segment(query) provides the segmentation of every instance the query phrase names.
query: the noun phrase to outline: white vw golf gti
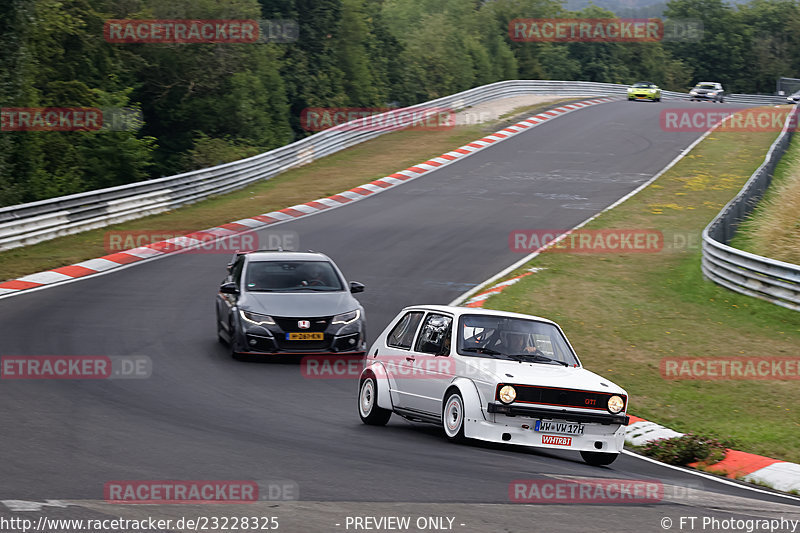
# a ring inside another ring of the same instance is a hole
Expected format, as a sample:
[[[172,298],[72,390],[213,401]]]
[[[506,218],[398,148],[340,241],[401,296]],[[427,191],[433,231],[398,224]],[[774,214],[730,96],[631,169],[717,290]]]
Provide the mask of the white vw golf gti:
[[[441,424],[447,439],[453,441],[472,439],[529,446],[579,451],[586,462],[593,465],[607,465],[614,461],[623,447],[628,397],[626,391],[610,381],[582,368],[580,361],[558,325],[544,318],[508,312],[435,305],[406,307],[397,315],[369,349],[359,382],[358,409],[363,423],[371,425],[386,425],[393,412],[409,420]]]

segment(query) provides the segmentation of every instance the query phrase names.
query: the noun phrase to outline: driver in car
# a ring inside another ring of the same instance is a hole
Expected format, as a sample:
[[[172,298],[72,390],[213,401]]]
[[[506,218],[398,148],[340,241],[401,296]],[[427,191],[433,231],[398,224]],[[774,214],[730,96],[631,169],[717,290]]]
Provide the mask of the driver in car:
[[[301,282],[303,286],[320,286],[327,285],[324,272],[321,266],[312,263],[312,264],[306,266],[304,274],[305,279]]]
[[[539,356],[545,356],[545,354],[535,346],[535,343],[530,334],[520,332],[508,331],[503,331],[500,335],[504,353],[511,354],[529,354]]]

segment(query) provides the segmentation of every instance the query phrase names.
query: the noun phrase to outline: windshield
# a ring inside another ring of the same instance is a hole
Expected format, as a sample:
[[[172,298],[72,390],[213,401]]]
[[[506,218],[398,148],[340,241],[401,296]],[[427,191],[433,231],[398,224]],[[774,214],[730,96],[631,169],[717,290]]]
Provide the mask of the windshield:
[[[559,329],[552,324],[531,320],[499,316],[483,315],[463,315],[459,321],[457,351],[460,355],[480,357],[489,357],[556,364],[577,365],[578,361]]]
[[[695,87],[699,89],[715,90],[718,88],[713,84],[699,84]]]
[[[245,287],[247,291],[256,292],[327,292],[344,290],[343,282],[331,264],[326,261],[253,261],[248,264],[245,279]]]
[[[633,84],[634,89],[635,88],[650,88],[655,87],[655,85],[651,83],[647,82],[638,82]]]

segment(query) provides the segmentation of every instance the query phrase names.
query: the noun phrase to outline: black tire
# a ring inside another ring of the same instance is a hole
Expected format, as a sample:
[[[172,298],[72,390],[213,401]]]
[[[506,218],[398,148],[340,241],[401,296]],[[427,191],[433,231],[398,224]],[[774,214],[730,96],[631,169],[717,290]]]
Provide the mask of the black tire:
[[[593,451],[581,451],[581,456],[586,463],[592,466],[605,466],[614,462],[620,454],[618,453],[592,452]]]
[[[720,98],[720,100],[719,100],[721,104],[724,103],[724,98]]]
[[[239,352],[236,351],[235,338],[236,333],[233,325],[232,321],[229,321],[229,337],[230,339],[228,343],[230,355],[231,355],[232,359],[236,360],[240,360],[241,356]]]
[[[378,391],[375,376],[369,375],[360,381],[358,400],[358,409],[360,418],[364,424],[376,426],[383,426],[387,424],[392,414],[392,411],[379,407],[377,403],[378,395]]]
[[[660,96],[659,98],[655,99],[655,102],[660,102],[661,100]]]
[[[465,416],[463,399],[457,389],[449,389],[446,394],[442,410],[442,423],[446,439],[452,442],[460,443],[466,440],[464,433],[464,422]]]

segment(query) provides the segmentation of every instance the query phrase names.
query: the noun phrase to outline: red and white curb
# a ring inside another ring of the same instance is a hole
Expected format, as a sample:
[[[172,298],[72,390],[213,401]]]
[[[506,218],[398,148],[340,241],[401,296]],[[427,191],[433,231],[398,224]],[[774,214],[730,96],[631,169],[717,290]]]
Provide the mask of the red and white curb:
[[[583,108],[616,100],[609,97],[588,100],[558,107],[536,115],[444,154],[390,175],[329,197],[319,199],[261,215],[255,216],[179,237],[115,253],[75,264],[25,276],[0,283],[0,298],[11,296],[29,290],[72,281],[87,276],[103,273],[139,262],[186,251],[226,238],[343,206],[363,199],[424,175],[555,118]]]
[[[760,483],[777,490],[786,492],[795,491],[800,491],[800,464],[782,461],[754,454],[728,449],[725,458],[720,462],[704,467],[706,471],[723,475],[731,479],[739,479],[753,483]],[[631,423],[626,429],[626,441],[635,446],[641,446],[649,442],[683,436],[683,434],[660,425],[631,415]]]

